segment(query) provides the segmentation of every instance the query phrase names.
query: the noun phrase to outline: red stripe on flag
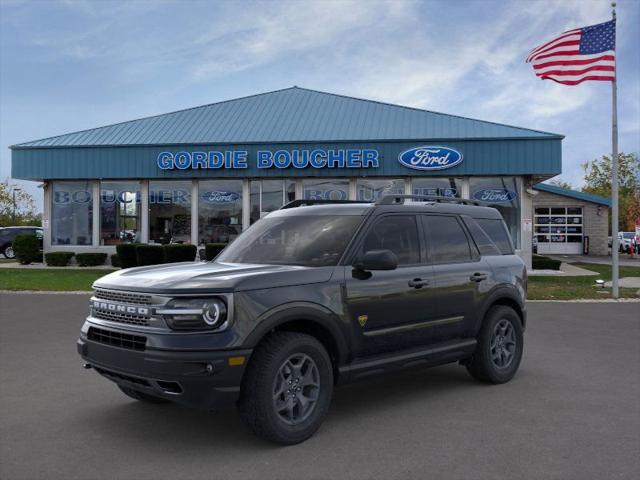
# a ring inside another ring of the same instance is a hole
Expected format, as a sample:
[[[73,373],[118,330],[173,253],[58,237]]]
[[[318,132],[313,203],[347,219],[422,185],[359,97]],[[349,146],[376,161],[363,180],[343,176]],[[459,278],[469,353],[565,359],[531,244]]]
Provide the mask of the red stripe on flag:
[[[579,47],[577,48],[571,48],[553,53],[537,55],[531,60],[537,60],[554,57],[559,55],[563,56],[574,55],[579,55]]]
[[[615,77],[609,76],[600,76],[594,75],[592,76],[587,76],[582,78],[578,80],[560,80],[550,77],[540,77],[542,80],[547,79],[554,81],[561,84],[568,85],[576,85],[588,80],[605,81],[613,81]]]
[[[603,56],[591,59],[577,60],[570,60],[552,61],[541,64],[535,65],[533,66],[534,70],[545,68],[550,66],[563,65],[586,65],[597,62],[602,61],[615,61],[615,55],[603,55]],[[575,58],[580,58],[580,56],[575,56]]]
[[[546,52],[560,47],[576,45],[580,46],[580,40],[573,40],[569,41],[561,42],[538,52],[530,59],[534,60],[538,58],[545,58],[543,57],[539,57],[539,55],[541,55]]]
[[[574,35],[579,32],[581,32],[581,29],[575,29],[577,30],[573,30],[565,32],[561,35],[546,43],[533,49],[530,53],[527,62],[531,56],[536,53],[540,50],[555,42],[560,39],[564,38],[568,36]]]
[[[551,75],[562,75],[567,76],[580,75],[586,73],[590,71],[615,71],[615,66],[593,66],[588,68],[580,70],[552,70],[541,73],[536,73],[537,76],[541,77],[545,77]]]

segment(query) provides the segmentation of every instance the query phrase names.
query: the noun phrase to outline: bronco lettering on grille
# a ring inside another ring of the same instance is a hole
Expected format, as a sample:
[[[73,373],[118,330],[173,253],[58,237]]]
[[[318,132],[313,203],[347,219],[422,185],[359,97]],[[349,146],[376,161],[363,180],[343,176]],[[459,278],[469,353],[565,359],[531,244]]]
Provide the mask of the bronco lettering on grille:
[[[126,305],[112,303],[99,300],[93,300],[93,308],[100,310],[104,310],[117,313],[131,314],[144,316],[149,315],[149,308],[145,307],[141,307]]]

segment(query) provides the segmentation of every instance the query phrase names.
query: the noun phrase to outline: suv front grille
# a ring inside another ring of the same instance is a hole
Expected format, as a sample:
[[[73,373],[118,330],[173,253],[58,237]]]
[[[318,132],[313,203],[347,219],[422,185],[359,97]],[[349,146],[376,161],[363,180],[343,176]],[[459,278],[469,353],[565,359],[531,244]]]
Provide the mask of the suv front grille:
[[[151,305],[151,295],[135,293],[123,292],[111,290],[99,289],[95,289],[94,297],[100,299],[129,304],[144,305]]]
[[[144,326],[149,326],[149,317],[140,315],[121,313],[109,311],[94,309],[92,316],[99,319],[111,321],[121,323],[133,325]]]
[[[108,345],[133,350],[144,351],[146,347],[146,337],[144,336],[127,334],[98,328],[94,327],[90,327],[87,334],[89,340]]]

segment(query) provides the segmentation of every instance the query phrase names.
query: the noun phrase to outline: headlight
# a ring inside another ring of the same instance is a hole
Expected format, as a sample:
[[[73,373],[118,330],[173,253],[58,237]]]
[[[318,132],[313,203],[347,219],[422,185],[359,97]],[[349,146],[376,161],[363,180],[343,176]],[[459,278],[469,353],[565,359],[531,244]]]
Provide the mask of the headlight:
[[[203,299],[174,299],[168,302],[163,308],[156,310],[156,313],[162,316],[170,328],[177,330],[214,330],[223,326],[227,319],[227,311],[226,304],[220,298],[205,298]]]

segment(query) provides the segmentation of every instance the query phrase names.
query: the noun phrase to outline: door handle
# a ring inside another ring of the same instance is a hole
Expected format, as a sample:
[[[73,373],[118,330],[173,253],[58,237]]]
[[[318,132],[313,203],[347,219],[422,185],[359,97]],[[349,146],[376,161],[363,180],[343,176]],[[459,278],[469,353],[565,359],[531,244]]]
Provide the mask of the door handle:
[[[420,288],[429,284],[429,280],[424,280],[420,278],[416,278],[408,281],[408,286],[416,289]]]
[[[470,276],[470,280],[472,281],[479,282],[487,279],[488,278],[487,274],[476,272]]]

